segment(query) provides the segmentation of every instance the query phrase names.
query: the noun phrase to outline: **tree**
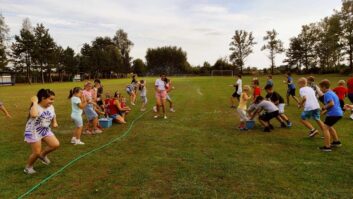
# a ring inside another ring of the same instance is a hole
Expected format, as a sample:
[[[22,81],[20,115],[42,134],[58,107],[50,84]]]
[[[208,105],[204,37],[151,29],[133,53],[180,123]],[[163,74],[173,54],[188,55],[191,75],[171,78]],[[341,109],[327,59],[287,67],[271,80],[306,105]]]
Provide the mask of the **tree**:
[[[269,56],[268,56],[271,61],[271,74],[273,74],[275,66],[275,60],[276,54],[279,54],[284,52],[285,50],[283,46],[283,42],[279,39],[277,39],[278,34],[274,29],[271,31],[267,31],[266,33],[267,35],[262,39],[265,41],[267,41],[267,45],[266,43],[261,49],[262,51],[264,50],[268,50],[270,51]]]
[[[76,56],[75,58],[75,52],[72,48],[68,47],[63,51],[62,58],[61,56],[62,61],[61,61],[63,65],[64,69],[64,71],[68,73],[72,76],[77,73],[81,71],[78,70],[80,70],[78,66],[78,60]]]
[[[288,50],[286,52],[286,58],[284,61],[288,66],[287,70],[291,70],[293,66],[299,70],[300,70],[303,63],[303,53],[302,42],[298,37],[294,37],[290,39],[290,42]]]
[[[342,0],[342,6],[340,14],[341,23],[342,33],[343,48],[345,53],[348,56],[349,66],[352,72],[353,70],[353,1],[351,0]]]
[[[0,14],[0,69],[2,69],[7,66],[8,61],[7,57],[6,46],[6,42],[9,38],[8,39],[9,27],[6,25],[5,20],[1,13]]]
[[[234,35],[230,44],[230,49],[232,52],[230,56],[230,61],[232,61],[234,65],[239,67],[240,69],[240,74],[242,74],[243,68],[245,64],[245,59],[252,53],[253,53],[252,47],[257,44],[254,42],[254,38],[252,32],[248,32],[244,30],[236,30]]]
[[[132,59],[130,56],[130,52],[132,47],[134,46],[133,42],[128,39],[128,34],[121,29],[120,29],[118,30],[117,30],[113,40],[114,41],[116,46],[120,49],[120,53],[122,57],[124,69],[124,72],[129,72],[131,67],[131,63],[130,63]]]
[[[142,61],[144,60],[139,59],[135,59],[133,62],[132,69],[133,73],[137,74],[137,75],[141,76],[145,75],[145,74],[147,70],[147,68],[144,62]]]
[[[44,74],[44,70],[46,70],[47,76],[50,82],[52,82],[51,73],[52,69],[52,65],[49,64],[49,58],[53,52],[56,46],[56,45],[53,39],[50,35],[49,33],[49,29],[46,29],[43,24],[37,24],[36,28],[34,30],[35,41],[34,50],[34,57],[33,55],[36,64],[38,64],[40,70],[42,83],[46,82],[45,81]]]
[[[147,67],[149,71],[153,74],[157,74],[164,73],[171,74],[186,73],[190,69],[190,65],[187,60],[187,53],[180,48],[179,48],[175,46],[167,46],[165,47],[160,47],[153,49],[148,49],[146,55]]]
[[[20,71],[24,68],[25,68],[27,81],[30,85],[32,82],[32,72],[34,51],[35,41],[35,37],[33,33],[33,29],[31,25],[30,21],[27,17],[26,19],[24,19],[22,24],[22,28],[19,35],[15,35],[15,42],[13,43],[11,47],[12,51],[12,55],[14,64],[14,68]]]

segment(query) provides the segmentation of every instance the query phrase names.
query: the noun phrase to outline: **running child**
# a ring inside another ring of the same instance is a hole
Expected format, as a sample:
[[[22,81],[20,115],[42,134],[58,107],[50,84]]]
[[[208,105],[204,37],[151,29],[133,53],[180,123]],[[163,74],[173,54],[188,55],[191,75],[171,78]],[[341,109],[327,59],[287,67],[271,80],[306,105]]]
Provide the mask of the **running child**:
[[[253,96],[254,102],[258,96],[261,96],[261,89],[259,85],[259,81],[258,79],[254,79],[253,82]]]
[[[320,106],[314,90],[310,87],[309,87],[307,83],[307,79],[302,77],[298,81],[298,85],[300,89],[299,94],[300,92],[301,100],[298,104],[298,108],[300,108],[304,107],[304,111],[301,114],[301,120],[302,124],[310,130],[309,133],[309,137],[313,137],[320,132],[315,128],[312,125],[308,120],[311,118],[316,121],[316,122],[325,135],[326,132],[327,134],[327,128],[325,128],[324,124],[320,119]]]
[[[299,103],[299,101],[295,95],[296,89],[295,85],[293,81],[293,77],[292,79],[291,74],[289,71],[286,75],[287,80],[283,82],[286,83],[288,85],[287,96],[287,105],[289,105],[289,100],[291,95],[293,99],[298,103]]]
[[[273,78],[272,80],[272,75],[268,75],[265,87],[267,86],[271,86],[274,87]]]
[[[284,124],[281,118],[280,116],[279,118],[279,110],[277,106],[271,102],[266,100],[261,96],[258,96],[255,101],[256,106],[256,110],[255,111],[252,115],[250,119],[251,120],[253,120],[254,117],[259,114],[263,111],[265,111],[265,113],[261,114],[259,117],[259,121],[264,128],[264,132],[270,132],[275,128],[270,124],[270,120],[274,118],[277,118],[280,122]]]
[[[348,89],[345,87],[346,83],[344,80],[340,80],[338,83],[338,87],[334,88],[333,91],[335,92],[339,99],[341,109],[344,111],[344,103],[345,105],[344,101],[346,97],[348,94]]]
[[[26,124],[24,136],[24,140],[31,146],[32,152],[28,159],[27,164],[24,169],[24,173],[28,174],[32,174],[36,173],[33,166],[37,159],[41,160],[43,164],[48,165],[51,163],[48,157],[48,154],[56,150],[60,145],[58,140],[52,131],[51,127],[56,128],[59,126],[56,120],[56,116],[53,104],[55,99],[55,93],[48,89],[40,89],[37,94],[30,99],[32,103],[30,108],[28,120]],[[48,145],[43,151],[42,149],[42,141]]]
[[[131,105],[135,106],[136,96],[135,86],[134,85],[136,84],[129,84],[128,86],[127,84],[126,91],[127,93],[130,97],[130,101]]]
[[[157,103],[156,110],[156,114],[154,117],[154,118],[158,118],[159,116],[159,112],[160,108],[162,108],[163,116],[164,114],[164,119],[167,119],[166,110],[166,95],[167,97],[166,85],[165,81],[166,75],[162,74],[161,73],[159,80],[158,78],[155,82],[155,89],[156,105]]]
[[[0,111],[4,113],[6,117],[11,118],[12,118],[12,117],[5,107],[1,101],[0,102]]]
[[[268,94],[264,97],[268,100],[272,102],[277,106],[279,110],[279,114],[282,120],[286,122],[286,126],[284,123],[281,123],[282,126],[280,127],[291,127],[292,125],[292,124],[286,115],[284,114],[285,110],[285,102],[283,98],[280,94],[273,90],[273,88],[271,85],[267,85],[265,88],[265,89],[267,93]]]
[[[320,88],[319,87],[315,82],[315,78],[313,76],[309,76],[307,79],[308,85],[310,87],[315,91],[315,94],[319,101],[323,103],[324,101],[324,95]]]
[[[325,79],[320,82],[319,85],[324,94],[324,104],[325,104],[322,109],[322,110],[327,111],[326,113],[326,117],[324,122],[325,126],[325,128],[329,129],[324,134],[324,146],[319,148],[322,151],[326,152],[330,152],[332,149],[332,147],[339,147],[342,145],[338,138],[337,132],[333,126],[343,117],[343,112],[341,107],[340,106],[339,98],[337,96],[331,89],[330,91],[330,84],[329,80]],[[332,142],[330,142],[331,140],[332,138]]]
[[[139,85],[140,96],[142,103],[140,111],[145,111],[146,109],[146,105],[148,100],[147,99],[147,93],[146,84],[144,80],[140,80]]]
[[[242,77],[239,73],[238,76],[237,74],[238,78],[235,84],[230,86],[233,86],[235,88],[235,92],[232,94],[231,99],[231,108],[235,108],[235,100],[236,98],[239,102],[240,96],[242,93]]]
[[[87,130],[83,133],[88,134],[95,134],[104,132],[102,130],[98,128],[98,115],[96,111],[97,109],[97,104],[94,102],[96,101],[94,89],[93,91],[92,87],[92,83],[90,82],[86,82],[84,86],[83,94],[86,99],[88,103],[84,109],[84,112],[88,120],[89,121]]]
[[[251,96],[249,96],[250,88],[250,86],[246,85],[245,84],[243,91],[240,96],[239,104],[237,109],[238,115],[239,113],[240,121],[239,130],[248,130],[246,127],[246,123],[249,119],[246,112],[247,108],[247,104],[248,102],[251,98]]]
[[[71,143],[75,145],[84,145],[84,142],[81,141],[81,136],[83,128],[83,121],[82,116],[83,110],[87,105],[88,104],[86,100],[86,99],[82,93],[82,88],[78,87],[76,87],[71,90],[70,89],[69,97],[68,97],[71,101],[72,110],[71,117],[76,127],[74,131],[72,139],[71,138]]]
[[[165,78],[166,88],[167,94],[166,99],[169,103],[170,107],[170,112],[175,112],[173,105],[173,102],[169,94],[172,89],[173,89],[171,80],[167,78]]]

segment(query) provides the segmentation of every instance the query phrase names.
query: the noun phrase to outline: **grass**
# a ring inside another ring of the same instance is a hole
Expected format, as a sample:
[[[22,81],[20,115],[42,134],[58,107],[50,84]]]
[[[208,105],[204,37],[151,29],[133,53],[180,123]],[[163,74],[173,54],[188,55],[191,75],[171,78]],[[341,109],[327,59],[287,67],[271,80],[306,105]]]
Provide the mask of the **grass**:
[[[353,172],[351,168],[353,161],[352,122],[346,117],[336,125],[343,147],[330,153],[323,153],[316,149],[323,144],[323,140],[318,137],[314,139],[307,139],[307,131],[299,122],[300,112],[293,103],[286,110],[294,125],[291,129],[277,129],[269,134],[262,133],[261,128],[245,133],[237,131],[238,118],[234,110],[229,108],[229,97],[234,90],[229,86],[235,80],[231,78],[213,77],[182,78],[173,78],[176,89],[171,93],[177,112],[168,114],[168,120],[154,120],[151,111],[138,120],[127,137],[102,150],[81,159],[58,175],[51,179],[28,196],[28,198],[238,198],[353,198]],[[69,143],[73,127],[69,117],[71,109],[67,96],[69,89],[81,83],[44,84],[48,88],[53,89],[56,93],[55,107],[60,127],[54,131],[61,143],[61,148],[50,155],[52,163],[49,167],[38,162],[35,166],[38,173],[31,176],[25,175],[22,171],[30,151],[29,146],[22,141],[30,97],[44,85],[19,85],[0,88],[0,98],[15,118],[8,120],[1,116],[0,121],[0,198],[16,198],[46,177],[58,170],[78,156],[100,146],[121,135],[128,129],[128,125],[115,125],[101,135],[83,136],[84,146],[73,146]],[[105,91],[123,90],[129,79],[103,81]],[[286,91],[282,76],[275,76],[275,89],[284,95]],[[148,88],[149,108],[154,104],[153,79],[148,78]],[[129,123],[141,114],[136,107],[128,117]],[[348,77],[333,76],[318,76],[318,79],[328,78],[334,82]],[[245,77],[243,83],[250,83],[250,77]],[[261,84],[266,81],[262,77]]]

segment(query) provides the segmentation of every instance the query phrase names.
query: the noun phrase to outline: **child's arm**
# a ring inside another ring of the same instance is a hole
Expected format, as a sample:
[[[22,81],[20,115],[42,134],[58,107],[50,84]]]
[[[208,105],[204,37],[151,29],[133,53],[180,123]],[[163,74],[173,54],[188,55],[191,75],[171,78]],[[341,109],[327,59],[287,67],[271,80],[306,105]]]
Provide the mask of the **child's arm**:
[[[345,106],[344,104],[344,109],[348,110],[352,110],[353,109],[353,105],[346,104]]]
[[[57,128],[58,126],[57,119],[56,121],[56,116],[55,116],[52,121],[52,124],[51,124],[53,128]]]
[[[306,101],[306,97],[304,96],[303,95],[302,99],[298,104],[298,108],[304,107],[302,106],[304,105]]]
[[[34,118],[38,117],[38,113],[39,114],[37,106],[38,106],[38,100],[37,96],[33,96],[31,99],[32,105],[30,109],[30,113],[29,111],[30,117]]]
[[[321,110],[327,110],[334,106],[334,101],[332,100],[321,108],[323,109]]]
[[[0,110],[4,113],[6,117],[11,118],[12,118],[12,117],[7,110],[4,105],[0,105]]]
[[[88,104],[88,103],[85,96],[83,94],[81,98],[81,103],[78,104],[78,105],[80,109],[84,109]]]

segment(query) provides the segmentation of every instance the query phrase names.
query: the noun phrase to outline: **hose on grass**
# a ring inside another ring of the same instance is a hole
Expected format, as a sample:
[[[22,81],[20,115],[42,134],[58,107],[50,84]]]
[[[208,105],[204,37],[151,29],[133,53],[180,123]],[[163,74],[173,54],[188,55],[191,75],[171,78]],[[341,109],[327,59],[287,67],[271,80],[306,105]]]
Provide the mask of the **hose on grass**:
[[[152,110],[150,110],[141,114],[132,121],[128,129],[121,135],[113,139],[107,143],[90,151],[84,153],[80,155],[74,159],[69,162],[58,170],[39,182],[22,195],[17,198],[20,199],[21,199],[27,196],[33,192],[48,181],[54,177],[61,173],[66,169],[74,164],[81,159],[92,154],[105,148],[111,145],[115,142],[119,141],[123,138],[127,136],[130,132],[132,128],[136,121],[143,117],[146,113],[150,112]]]

